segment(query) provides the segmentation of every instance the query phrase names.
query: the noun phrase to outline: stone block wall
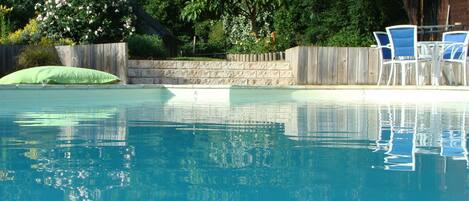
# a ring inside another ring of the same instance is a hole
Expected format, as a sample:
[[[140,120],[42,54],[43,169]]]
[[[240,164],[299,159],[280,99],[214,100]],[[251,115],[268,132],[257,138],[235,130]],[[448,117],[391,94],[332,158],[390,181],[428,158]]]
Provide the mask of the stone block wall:
[[[296,84],[296,80],[292,71],[290,64],[286,62],[239,62],[217,61],[173,61],[151,60],[129,60],[129,64],[128,75],[130,84],[193,84],[216,85],[292,85]]]

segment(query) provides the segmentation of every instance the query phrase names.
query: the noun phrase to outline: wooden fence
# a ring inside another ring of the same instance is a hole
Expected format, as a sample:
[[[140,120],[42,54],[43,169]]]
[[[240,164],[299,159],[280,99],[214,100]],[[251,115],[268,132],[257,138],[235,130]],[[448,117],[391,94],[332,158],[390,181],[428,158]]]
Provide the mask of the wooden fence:
[[[377,48],[359,47],[327,47],[305,46],[299,46],[286,50],[286,59],[292,66],[294,75],[297,79],[297,84],[304,85],[304,84],[317,85],[376,85],[378,80],[379,72],[379,52]],[[462,85],[463,78],[460,65],[455,65],[451,68],[447,68],[442,65],[442,76],[440,82],[443,85]],[[426,68],[420,68],[420,72],[424,79],[424,84],[429,85],[431,81],[431,69],[429,64]],[[409,85],[415,85],[415,68],[411,68],[406,77],[406,83]],[[383,72],[381,84],[384,85],[389,73],[388,67],[386,67]],[[397,65],[397,71],[396,84],[400,84],[400,74],[401,68]]]
[[[16,58],[21,51],[25,46],[19,45],[12,45],[10,46],[0,45],[0,77],[1,77],[13,71],[17,63],[17,59]]]
[[[127,83],[127,72],[128,58],[127,43],[110,43],[108,44],[78,45],[74,46],[56,46],[57,53],[63,65],[70,66],[88,68],[104,71],[116,75],[121,79],[121,83]],[[22,51],[20,50],[28,46],[0,46],[0,77],[12,71],[15,67],[18,54]]]
[[[276,52],[272,53],[254,54],[227,54],[227,60],[230,61],[252,62],[263,61],[281,61],[285,60],[285,52]]]

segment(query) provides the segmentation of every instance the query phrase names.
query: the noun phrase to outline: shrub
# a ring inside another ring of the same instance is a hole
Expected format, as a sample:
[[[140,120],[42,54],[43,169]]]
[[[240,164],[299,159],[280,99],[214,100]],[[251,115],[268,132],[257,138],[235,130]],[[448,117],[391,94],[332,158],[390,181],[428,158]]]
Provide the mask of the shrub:
[[[62,65],[59,57],[54,47],[52,46],[29,46],[25,48],[24,48],[18,56],[17,59],[18,63],[16,69],[17,70],[38,66],[51,65]]]
[[[209,32],[207,43],[215,49],[219,50],[223,50],[225,49],[226,37],[222,21],[216,21],[210,28],[210,34]]]
[[[0,6],[0,38],[4,38],[7,37],[7,36],[10,31],[10,23],[9,19],[7,15],[12,11],[12,8],[9,8],[5,6],[1,5]]]
[[[282,51],[289,48],[294,45],[295,33],[294,26],[295,22],[291,13],[287,10],[283,8],[275,12],[274,19],[274,26],[276,35],[274,41],[275,49],[278,51]]]
[[[133,8],[133,1],[127,0],[102,0],[98,1],[94,0],[48,0],[41,4],[37,4],[36,8],[39,13],[37,18],[40,29],[42,33],[46,33],[48,38],[56,39],[65,38],[69,38],[81,43],[96,43],[117,42],[126,40],[131,34],[135,32],[135,23],[136,17]]]
[[[31,19],[27,25],[23,28],[11,33],[5,38],[0,42],[4,44],[9,44],[16,45],[14,44],[27,45],[39,45],[43,46],[52,45],[73,45],[75,44],[72,40],[67,38],[63,38],[56,40],[41,35],[41,33],[38,28],[38,24],[35,19]]]
[[[129,53],[131,58],[144,59],[163,59],[169,56],[169,53],[164,44],[163,40],[159,36],[155,35],[133,35],[128,39],[128,43]]]
[[[355,31],[351,31],[343,30],[333,35],[324,43],[321,45],[330,46],[335,46],[356,47],[366,47],[371,45],[375,43],[371,35],[366,35],[360,34]]]
[[[195,54],[209,55],[213,53],[219,53],[224,52],[225,48],[225,36],[223,24],[222,20],[218,21],[207,20],[207,21],[200,22],[194,25],[195,31],[195,35],[197,38],[195,46]],[[183,43],[179,48],[184,55],[193,55],[193,38],[188,36],[183,36],[178,39]]]
[[[33,44],[40,40],[41,36],[40,31],[39,33],[38,28],[37,21],[33,19],[29,21],[29,22],[25,27],[14,32],[9,34],[9,36],[1,43],[8,44]]]

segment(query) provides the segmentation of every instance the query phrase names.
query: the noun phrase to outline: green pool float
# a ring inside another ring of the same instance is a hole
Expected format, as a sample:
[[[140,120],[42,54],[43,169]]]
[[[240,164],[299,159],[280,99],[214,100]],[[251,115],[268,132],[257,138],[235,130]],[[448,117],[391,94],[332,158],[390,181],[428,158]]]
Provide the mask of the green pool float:
[[[120,80],[117,76],[104,72],[96,70],[83,68],[74,67],[58,66],[40,66],[21,70],[7,75],[0,79],[0,84],[110,84],[119,82]]]

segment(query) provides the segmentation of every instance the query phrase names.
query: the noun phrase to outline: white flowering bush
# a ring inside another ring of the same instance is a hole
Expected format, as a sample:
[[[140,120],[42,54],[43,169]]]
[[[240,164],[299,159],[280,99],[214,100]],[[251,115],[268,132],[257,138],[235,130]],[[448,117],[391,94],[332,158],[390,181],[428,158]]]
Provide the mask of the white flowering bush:
[[[272,25],[268,22],[272,21],[270,12],[264,12],[258,14],[257,19],[259,27],[259,31],[257,37],[252,30],[252,26],[248,19],[244,16],[223,16],[223,20],[224,28],[228,36],[227,40],[232,45],[231,52],[236,53],[262,53],[271,51],[272,47],[271,41]]]
[[[122,41],[126,39],[135,32],[135,23],[136,17],[133,10],[131,0],[45,0],[44,4],[36,4],[36,9],[39,14],[37,18],[41,32],[50,38],[58,39],[63,38],[70,38],[79,43],[93,43],[116,42]]]

